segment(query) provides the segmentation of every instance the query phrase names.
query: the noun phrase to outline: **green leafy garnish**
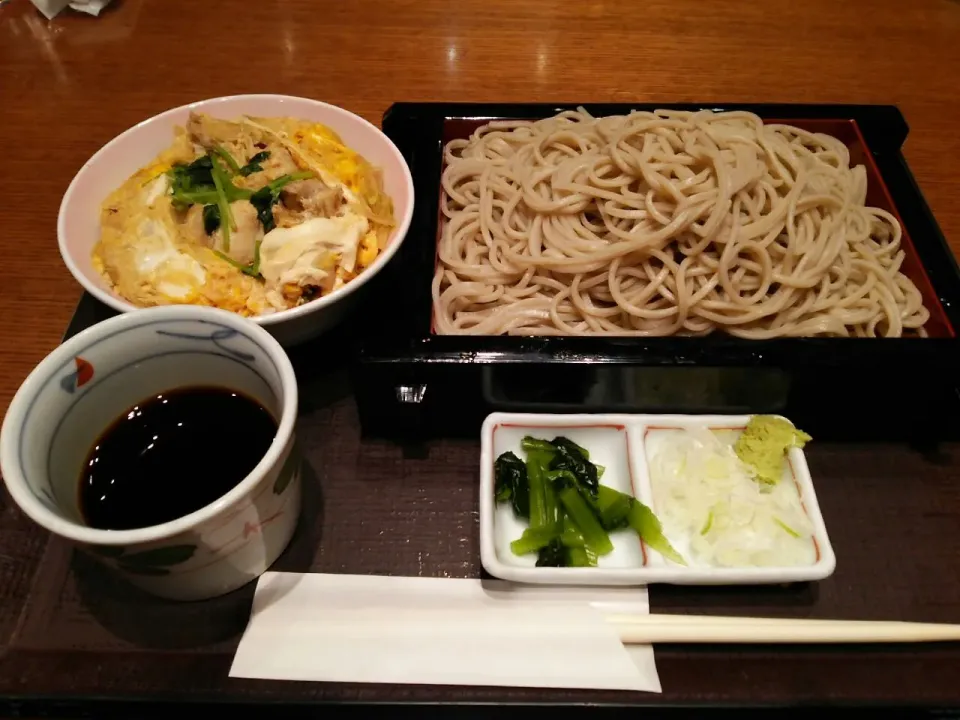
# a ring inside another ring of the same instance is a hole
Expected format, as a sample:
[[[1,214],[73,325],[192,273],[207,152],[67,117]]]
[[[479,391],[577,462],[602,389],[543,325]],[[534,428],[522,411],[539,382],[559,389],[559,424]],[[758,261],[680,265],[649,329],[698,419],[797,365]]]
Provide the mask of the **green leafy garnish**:
[[[255,244],[254,253],[254,259],[249,268],[250,269],[244,271],[254,277],[260,277],[260,252],[261,240],[257,240]]]
[[[270,151],[261,151],[250,158],[246,165],[242,166],[238,171],[240,175],[245,177],[257,172],[262,171],[261,163],[268,159],[270,156]]]
[[[515,515],[529,520],[529,526],[519,538],[511,543],[511,550],[518,555],[538,554],[537,566],[568,567],[596,567],[598,557],[612,552],[613,546],[609,533],[630,528],[647,546],[675,563],[687,564],[663,533],[662,526],[651,509],[632,496],[599,484],[600,466],[590,462],[588,451],[567,438],[558,437],[550,441],[527,436],[522,439],[521,447],[526,454],[525,462],[512,452],[502,453],[494,463],[496,503],[511,503]]]
[[[687,564],[683,558],[673,547],[664,534],[660,522],[652,510],[640,501],[633,499],[628,518],[629,526],[634,529],[644,542],[652,549],[658,552],[669,560],[681,565]]]
[[[530,526],[534,528],[548,527],[553,525],[554,518],[549,517],[547,504],[546,489],[547,481],[545,477],[545,456],[538,453],[528,453],[526,466],[529,488]]]
[[[241,174],[241,168],[228,151],[221,146],[217,146],[213,148],[213,152],[225,162],[229,170],[234,174]]]
[[[290,183],[315,176],[312,171],[300,171],[284,175],[255,191],[236,187],[231,181],[227,172],[214,157],[223,162],[235,174],[244,176],[263,169],[259,164],[270,156],[268,150],[255,154],[247,165],[240,167],[228,152],[219,146],[210,152],[187,165],[176,165],[167,173],[171,179],[172,201],[177,210],[185,210],[193,204],[214,205],[218,208],[219,220],[216,226],[222,228],[224,252],[230,249],[230,231],[237,227],[230,211],[230,203],[248,199],[254,206],[265,233],[275,228],[272,207],[279,199],[281,190]],[[205,228],[214,226],[213,211],[205,211],[204,222]]]
[[[590,462],[588,454],[584,454],[582,447],[563,437],[557,437],[550,443],[555,449],[556,453],[550,463],[550,470],[568,470],[575,475],[579,484],[592,496],[596,497],[599,480],[597,466]]]
[[[683,558],[672,546],[663,533],[660,522],[650,508],[635,498],[611,488],[600,485],[597,497],[592,504],[593,508],[605,530],[612,531],[629,527],[634,530],[645,544],[668,559],[679,564],[686,564]]]
[[[260,274],[259,265],[259,241],[255,248],[255,260],[249,265],[243,265],[224,253],[217,250],[213,251],[216,255],[242,272],[252,277],[258,278]]]
[[[181,210],[195,204],[216,204],[219,198],[213,175],[215,164],[211,155],[205,155],[188,164],[174,165],[167,173],[171,180],[171,192],[174,205]],[[221,184],[229,202],[247,199],[252,195],[252,191],[234,186],[221,170]]]
[[[224,252],[229,252],[230,246],[230,231],[237,229],[236,222],[232,215],[230,208],[230,201],[227,195],[225,187],[229,181],[224,177],[224,173],[219,164],[212,162],[211,176],[212,176],[217,195],[217,204],[219,208],[221,220],[221,227]]]
[[[258,217],[266,234],[276,227],[272,211],[273,205],[280,200],[280,191],[287,185],[298,180],[314,177],[314,173],[307,170],[295,173],[287,174],[280,177],[264,186],[251,195],[249,199],[257,211]]]
[[[536,567],[565,567],[568,554],[559,539],[555,537],[551,540],[549,544],[539,550]]]
[[[300,180],[315,178],[315,174],[311,171],[307,170],[286,174],[270,182],[267,186],[274,190],[279,190],[288,184]]]
[[[203,207],[202,216],[204,230],[207,235],[211,235],[220,227],[221,221],[219,206],[216,204],[210,204]]]
[[[565,515],[562,522],[560,535],[561,541],[567,548],[581,548],[585,547],[585,542],[582,533],[577,526],[569,516]]]
[[[252,191],[235,187],[211,155],[205,155],[188,164],[176,165],[167,173],[171,180],[171,188],[172,202],[175,208],[182,211],[195,204],[220,206],[224,197],[228,203],[251,198]],[[220,212],[222,219],[223,211],[221,207]],[[228,239],[225,247],[229,246]]]
[[[527,452],[534,451],[545,453],[552,457],[556,452],[556,450],[550,442],[529,436],[525,436],[521,441],[521,449]]]
[[[194,191],[205,189],[210,190],[213,185],[212,172],[213,164],[212,160],[208,155],[204,155],[186,165],[175,165],[170,170],[173,180],[173,187],[175,191],[179,189]]]
[[[186,165],[182,164],[173,166],[168,172],[171,183],[171,189],[174,205],[181,210],[195,203],[215,201],[215,189],[212,176],[213,163],[210,157],[205,155]]]
[[[497,502],[511,502],[515,515],[528,520],[530,515],[529,500],[529,489],[526,466],[514,453],[509,452],[501,455],[495,462],[495,494]]]
[[[613,551],[613,546],[609,536],[593,513],[589,505],[577,487],[570,486],[559,491],[559,498],[566,512],[583,535],[585,546],[591,549],[598,555],[602,556]]]
[[[250,201],[257,211],[258,218],[262,225],[265,233],[270,231],[275,228],[275,222],[272,210],[273,206],[279,198],[279,195],[272,192],[267,185],[257,191],[251,196]]]
[[[559,537],[558,533],[555,528],[527,528],[520,538],[511,543],[511,549],[513,553],[519,556],[537,552],[548,545],[555,539]]]
[[[598,486],[597,498],[591,498],[592,507],[606,530],[613,531],[629,527],[629,512],[634,499],[630,496],[605,486]]]
[[[568,567],[597,567],[597,555],[588,548],[584,547],[580,548],[566,548],[566,558]]]
[[[223,251],[213,250],[219,257],[252,277],[260,277],[260,240],[255,244],[254,259],[249,265],[242,265],[228,255],[231,242],[231,230],[237,230],[237,225],[230,208],[230,203],[242,200],[249,200],[256,210],[265,233],[275,228],[272,207],[279,199],[281,190],[291,182],[315,177],[312,171],[300,171],[284,175],[269,183],[255,192],[234,186],[227,172],[244,176],[263,169],[259,164],[271,156],[268,151],[257,152],[242,168],[224,147],[216,146],[212,151],[188,164],[175,165],[168,173],[171,180],[172,201],[175,208],[185,210],[195,204],[203,205],[203,230],[209,235],[221,229]],[[226,165],[226,171],[220,162]]]

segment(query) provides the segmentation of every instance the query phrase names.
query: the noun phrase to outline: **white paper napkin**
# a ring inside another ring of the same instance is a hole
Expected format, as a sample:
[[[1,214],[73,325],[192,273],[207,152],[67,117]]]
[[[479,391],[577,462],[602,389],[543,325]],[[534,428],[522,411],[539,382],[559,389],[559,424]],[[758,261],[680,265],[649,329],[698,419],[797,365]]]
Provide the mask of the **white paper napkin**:
[[[111,0],[32,0],[33,3],[48,20],[51,20],[64,9],[68,6],[75,10],[89,14],[94,16],[98,16],[100,12]]]
[[[230,673],[232,677],[319,681],[611,689],[661,692],[651,647],[624,648],[615,630],[604,621],[603,612],[649,612],[645,588],[608,590],[526,587],[464,579],[281,573],[267,572],[258,581],[250,622],[239,644]]]

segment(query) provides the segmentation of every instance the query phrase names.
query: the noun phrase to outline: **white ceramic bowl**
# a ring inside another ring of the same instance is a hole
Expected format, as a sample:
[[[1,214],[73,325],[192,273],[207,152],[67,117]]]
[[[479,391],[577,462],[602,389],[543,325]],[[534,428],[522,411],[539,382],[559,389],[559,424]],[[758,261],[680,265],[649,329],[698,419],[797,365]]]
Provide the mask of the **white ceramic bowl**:
[[[357,301],[360,291],[394,256],[405,238],[412,218],[414,195],[411,173],[400,151],[378,128],[356,115],[338,107],[311,99],[269,94],[226,96],[197,102],[166,111],[132,127],[108,143],[89,159],[70,183],[60,206],[57,229],[60,252],[68,269],[87,292],[119,312],[131,312],[140,309],[113,293],[91,264],[91,253],[99,237],[101,204],[110,193],[172,143],[174,127],[185,123],[191,111],[201,111],[217,117],[232,118],[243,114],[294,117],[323,123],[338,133],[346,144],[382,170],[386,193],[392,198],[397,225],[388,245],[375,261],[356,278],[331,294],[293,309],[253,319],[287,347],[315,337],[337,324]]]
[[[258,577],[276,560],[293,535],[300,509],[300,463],[294,433],[298,402],[296,378],[287,354],[269,333],[237,315],[216,309],[177,304],[120,315],[91,327],[59,346],[32,371],[15,395],[0,429],[0,469],[11,497],[30,518],[49,531],[73,542],[148,592],[171,599],[196,600],[224,594]],[[255,398],[278,419],[278,432],[264,457],[247,477],[216,501],[184,517],[152,527],[129,530],[104,530],[87,527],[81,516],[78,490],[83,462],[98,437],[122,413],[145,399],[173,388],[191,386],[226,386]]]
[[[523,533],[527,523],[516,518],[509,503],[495,503],[494,463],[497,457],[510,450],[522,459],[526,456],[519,445],[525,435],[549,440],[561,434],[590,451],[590,460],[606,468],[601,483],[634,497],[657,513],[657,498],[651,486],[647,449],[654,434],[703,424],[714,430],[743,429],[751,418],[745,415],[662,415],[496,413],[487,417],[482,428],[479,513],[482,566],[494,577],[521,583],[567,585],[644,585],[653,583],[699,585],[772,584],[820,580],[834,573],[836,560],[818,504],[810,473],[802,449],[790,448],[787,458],[784,483],[790,477],[796,485],[799,499],[813,529],[810,564],[773,567],[719,567],[699,565],[688,556],[689,537],[667,535],[674,547],[691,561],[689,566],[676,565],[646,546],[632,530],[611,533],[613,552],[600,558],[597,567],[535,567],[536,555],[514,556],[509,544]]]

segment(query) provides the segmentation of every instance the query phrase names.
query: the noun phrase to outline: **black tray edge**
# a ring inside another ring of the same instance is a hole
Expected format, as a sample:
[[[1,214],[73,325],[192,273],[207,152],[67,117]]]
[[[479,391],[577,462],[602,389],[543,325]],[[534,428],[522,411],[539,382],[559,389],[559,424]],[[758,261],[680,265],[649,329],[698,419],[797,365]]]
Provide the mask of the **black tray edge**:
[[[497,704],[447,702],[343,702],[319,700],[311,702],[201,700],[172,697],[65,697],[9,696],[0,699],[0,712],[5,717],[78,719],[83,718],[168,718],[171,711],[228,712],[232,718],[261,717],[266,710],[274,718],[309,718],[346,716],[365,706],[373,710],[391,708],[404,713],[416,713],[417,718],[440,717],[474,718],[496,716],[528,717],[531,710],[563,708],[568,711],[587,710],[592,717],[633,717],[640,709],[646,718],[701,718],[706,710],[710,717],[750,718],[774,716],[779,720],[814,717],[828,710],[842,711],[847,718],[875,718],[878,714],[892,718],[960,718],[960,707],[908,705],[885,705],[878,703],[753,704],[675,703],[652,702],[635,705],[584,703],[570,706],[547,703],[519,703]]]

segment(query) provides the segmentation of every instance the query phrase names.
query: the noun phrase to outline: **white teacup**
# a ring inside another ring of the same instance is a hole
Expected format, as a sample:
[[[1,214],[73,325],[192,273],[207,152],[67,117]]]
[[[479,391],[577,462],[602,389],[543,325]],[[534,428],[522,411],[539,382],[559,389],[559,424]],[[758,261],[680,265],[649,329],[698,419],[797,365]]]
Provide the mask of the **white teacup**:
[[[48,355],[21,385],[8,410],[0,432],[0,468],[9,493],[24,512],[44,528],[74,542],[148,592],[171,599],[196,600],[219,596],[246,584],[267,570],[288,544],[297,523],[301,498],[299,454],[294,446],[298,393],[294,370],[284,351],[268,332],[238,315],[211,308],[181,305],[153,308],[117,316],[79,333]],[[271,412],[278,421],[278,432],[264,457],[247,477],[216,501],[192,513],[163,524],[132,530],[104,530],[87,527],[81,516],[78,491],[82,466],[92,446],[115,419],[134,405],[163,392],[190,386],[221,386],[245,393]]]

